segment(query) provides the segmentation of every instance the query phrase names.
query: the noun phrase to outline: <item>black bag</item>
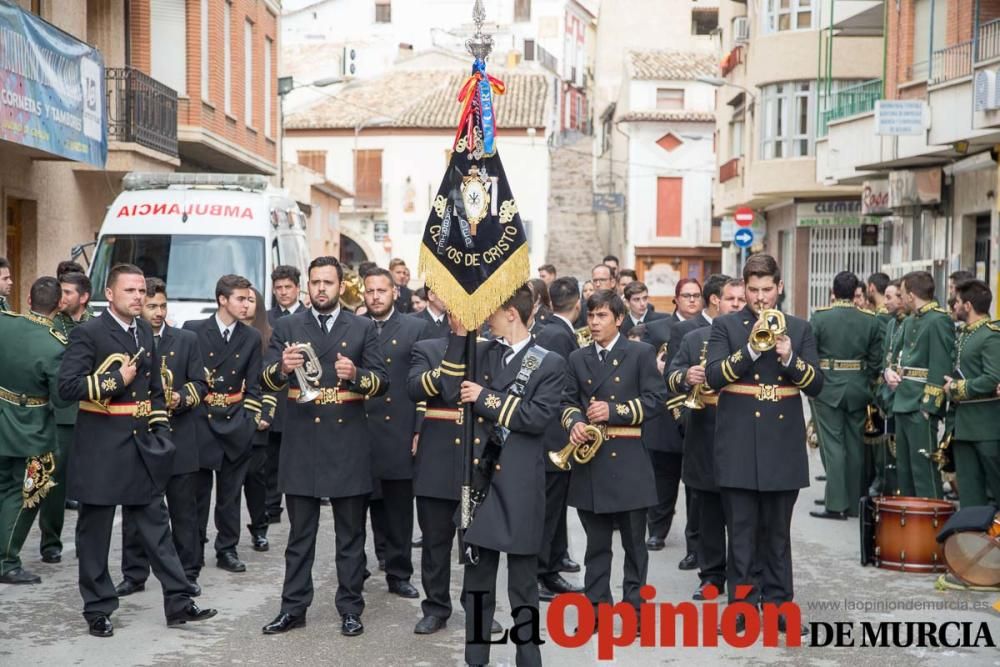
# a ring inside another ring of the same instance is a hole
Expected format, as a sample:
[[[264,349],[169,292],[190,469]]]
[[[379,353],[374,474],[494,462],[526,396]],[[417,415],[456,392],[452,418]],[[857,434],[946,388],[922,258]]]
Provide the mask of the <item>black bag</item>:
[[[962,532],[976,532],[985,533],[992,527],[998,508],[993,505],[986,505],[963,508],[951,516],[942,528],[936,538],[938,543],[943,543],[951,534]]]
[[[859,501],[860,558],[860,562],[862,566],[870,565],[875,563],[875,546],[874,542],[875,534],[875,504],[870,496],[863,496]]]

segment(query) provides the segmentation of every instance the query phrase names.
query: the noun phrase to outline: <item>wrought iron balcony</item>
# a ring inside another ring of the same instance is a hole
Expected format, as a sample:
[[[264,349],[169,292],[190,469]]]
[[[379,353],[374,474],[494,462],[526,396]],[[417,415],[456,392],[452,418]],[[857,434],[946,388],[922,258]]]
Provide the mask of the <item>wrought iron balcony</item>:
[[[135,68],[106,68],[107,105],[109,129],[109,141],[132,142],[158,151],[173,157],[178,155],[177,127],[178,119],[178,99],[177,92]]]
[[[937,50],[932,53],[929,82],[932,85],[971,75],[972,71],[973,42],[971,40]]]
[[[818,136],[825,136],[830,122],[858,114],[874,111],[875,104],[882,96],[882,79],[874,79],[840,89],[831,95],[821,114]]]
[[[1000,19],[996,19],[978,26],[977,48],[976,61],[980,62],[992,59],[1000,56]]]

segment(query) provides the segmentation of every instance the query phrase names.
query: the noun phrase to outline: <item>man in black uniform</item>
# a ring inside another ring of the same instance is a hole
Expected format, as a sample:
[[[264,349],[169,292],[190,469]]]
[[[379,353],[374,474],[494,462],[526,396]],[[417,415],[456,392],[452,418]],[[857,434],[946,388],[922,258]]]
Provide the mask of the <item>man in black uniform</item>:
[[[647,324],[660,319],[666,319],[666,315],[654,311],[650,306],[648,289],[644,283],[634,280],[623,289],[623,297],[626,303],[628,311],[624,319],[620,330],[622,334],[627,336],[632,328],[640,324]]]
[[[706,379],[709,386],[719,393],[715,445],[715,472],[725,513],[728,538],[727,578],[729,601],[737,600],[737,586],[751,584],[755,553],[760,557],[762,570],[760,596],[762,602],[779,604],[794,599],[790,531],[792,511],[800,489],[809,485],[804,421],[800,391],[815,398],[824,385],[811,328],[807,321],[784,314],[785,327],[783,331],[772,311],[767,322],[758,320],[762,311],[774,309],[783,288],[777,263],[770,255],[759,254],[749,257],[743,270],[747,308],[715,319],[712,326],[707,353]],[[772,347],[760,352],[748,343],[765,327],[771,331]],[[782,616],[778,624],[783,630],[785,622]]]
[[[185,322],[184,329],[197,333],[208,388],[202,404],[196,408],[204,421],[199,426],[200,469],[197,490],[199,525],[202,543],[207,543],[208,518],[214,472],[216,485],[215,518],[217,533],[215,545],[217,567],[235,573],[244,572],[246,567],[237,554],[240,532],[241,494],[251,456],[252,440],[261,416],[262,398],[260,385],[261,355],[261,337],[258,331],[242,322],[248,313],[251,285],[247,279],[237,275],[224,275],[217,283],[215,292],[218,308],[217,313],[207,319]],[[203,548],[198,562],[203,563]]]
[[[430,323],[435,336],[443,338],[447,338],[450,331],[446,314],[446,308],[439,296],[428,287],[426,287],[427,299],[427,307],[415,317],[423,319]]]
[[[193,409],[199,405],[208,389],[196,334],[169,326],[166,322],[168,308],[166,286],[161,279],[147,277],[145,302],[142,311],[142,318],[152,326],[156,354],[161,358],[159,370],[164,393],[164,398],[171,424],[171,439],[176,449],[172,474],[166,488],[166,493],[173,543],[194,596],[201,591],[195,582],[198,577],[200,540],[196,499],[199,459],[196,418]],[[122,523],[122,568],[123,580],[115,589],[119,598],[143,590],[149,574],[149,562],[138,534],[137,523],[129,518]]]
[[[400,258],[393,258],[389,264],[389,270],[393,285],[397,294],[394,304],[395,310],[400,313],[410,313],[412,310],[412,304],[411,300],[413,292],[408,285],[410,278],[410,272],[404,260]]]
[[[81,401],[73,446],[76,457],[68,473],[69,494],[80,502],[76,541],[79,563],[79,586],[91,635],[108,638],[114,631],[109,616],[118,608],[118,598],[108,571],[108,554],[116,506],[122,504],[125,521],[134,523],[140,541],[164,593],[164,606],[168,627],[215,616],[216,610],[199,608],[191,600],[188,582],[171,537],[163,493],[173,469],[174,448],[169,439],[169,424],[151,325],[140,318],[146,287],[142,271],[131,265],[117,265],[109,272],[105,294],[110,307],[100,316],[73,329],[60,371],[59,389],[62,399]]]
[[[705,599],[705,587],[712,584],[720,593],[725,590],[726,564],[725,518],[714,472],[714,449],[717,395],[705,387],[705,359],[711,326],[695,326],[693,318],[677,326],[688,328],[666,373],[669,388],[673,394],[693,398],[692,394],[698,386],[698,398],[704,408],[686,409],[682,477],[686,489],[692,489],[697,513],[687,518],[698,536],[697,551],[700,585],[693,597],[697,600]],[[745,306],[743,280],[728,280],[718,294],[716,275],[705,281],[706,300],[710,304],[711,318],[738,311]]]
[[[418,340],[434,337],[431,324],[400,312],[394,308],[392,275],[384,269],[374,268],[364,276],[364,296],[367,314],[374,322],[380,355],[385,361],[389,379],[389,388],[383,395],[365,400],[372,454],[372,471],[378,497],[370,501],[372,527],[376,542],[384,543],[385,570],[389,591],[404,598],[418,598],[419,593],[409,580],[413,572],[412,557],[413,510],[414,502],[412,478],[414,426],[416,416],[415,403],[409,398],[406,385],[413,344]]]
[[[545,520],[542,547],[538,559],[539,598],[549,602],[557,593],[580,592],[580,588],[565,580],[560,574],[568,553],[567,514],[567,497],[569,486],[570,473],[559,469],[545,456],[546,481]],[[572,325],[580,311],[580,294],[577,282],[570,278],[558,278],[548,287],[554,312],[536,338],[536,343],[542,347],[561,356],[565,360],[579,348],[576,333]],[[547,452],[558,451],[567,443],[566,431],[555,421],[546,429],[545,442]]]
[[[285,556],[285,573],[280,614],[263,628],[264,634],[279,634],[304,625],[313,596],[312,572],[321,498],[330,498],[335,522],[338,588],[335,603],[342,618],[341,633],[348,637],[362,634],[365,512],[372,484],[370,443],[363,402],[365,398],[381,396],[387,389],[387,370],[379,349],[375,323],[340,308],[339,298],[344,289],[343,270],[337,258],[326,256],[313,259],[308,273],[311,308],[276,322],[263,374],[264,387],[277,392],[290,383],[279,470],[279,488],[285,495],[290,527]],[[316,356],[307,363],[299,346],[308,343]],[[304,390],[316,395],[311,399],[301,396]],[[304,375],[309,384],[303,387],[298,376]]]
[[[481,666],[489,663],[489,644],[481,641],[489,637],[496,605],[496,579],[501,551],[506,554],[508,574],[508,596],[515,626],[510,635],[517,645],[517,665],[542,665],[539,646],[530,640],[531,617],[538,618],[537,556],[542,546],[544,516],[537,510],[545,503],[544,434],[549,422],[557,420],[565,382],[565,360],[534,344],[527,327],[533,305],[531,289],[523,284],[487,321],[497,339],[476,345],[476,381],[464,381],[465,329],[452,317],[452,331],[441,372],[442,394],[447,402],[469,403],[476,418],[475,438],[476,452],[485,482],[485,499],[477,507],[471,524],[465,533],[465,546],[477,552],[479,561],[465,565],[462,599],[466,617],[466,663]]]
[[[587,536],[585,563],[585,594],[595,607],[600,603],[612,603],[611,584],[612,540],[614,524],[618,525],[625,554],[623,590],[623,600],[638,609],[641,602],[639,590],[646,582],[649,556],[645,542],[646,510],[656,502],[656,486],[648,455],[642,441],[643,423],[663,411],[667,393],[663,378],[657,371],[655,350],[645,343],[629,341],[618,332],[626,310],[622,298],[612,291],[600,289],[587,300],[588,322],[593,344],[572,353],[568,362],[570,377],[561,421],[573,445],[582,446],[589,438],[584,428],[587,423],[598,426],[607,436],[589,463],[573,465],[567,504],[576,507]]]

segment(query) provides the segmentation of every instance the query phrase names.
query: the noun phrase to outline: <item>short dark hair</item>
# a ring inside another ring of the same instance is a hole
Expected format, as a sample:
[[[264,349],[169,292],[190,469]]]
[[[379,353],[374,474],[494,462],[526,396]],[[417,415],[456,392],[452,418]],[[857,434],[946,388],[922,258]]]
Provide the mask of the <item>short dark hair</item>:
[[[902,280],[901,278],[897,278],[892,280],[891,280],[887,286],[891,286],[896,288],[897,290],[901,288]]]
[[[544,272],[550,273],[555,276],[557,273],[556,267],[552,263],[547,263],[537,267],[539,272],[545,271]]]
[[[149,298],[162,293],[166,299],[168,296],[166,285],[164,281],[155,277],[146,278],[146,297]]]
[[[620,260],[617,256],[611,255],[610,254],[603,257],[602,262],[613,261],[617,264],[620,264]]]
[[[57,276],[59,282],[73,285],[79,295],[90,295],[92,292],[92,284],[89,278],[83,272],[69,272]]]
[[[859,286],[859,279],[855,273],[848,271],[842,271],[835,275],[833,282],[833,294],[836,299],[853,299],[856,290]]]
[[[969,303],[973,308],[977,314],[987,314],[992,304],[992,293],[987,283],[981,280],[972,278],[956,284],[956,294],[961,300]]]
[[[616,319],[623,317],[626,309],[623,299],[613,290],[600,289],[594,292],[587,300],[587,306],[588,312],[592,312],[602,307],[608,307]]]
[[[301,279],[301,272],[297,267],[289,265],[279,265],[272,270],[271,277],[272,284],[280,280],[290,280],[294,285],[298,286]]]
[[[123,263],[113,266],[108,275],[106,286],[111,289],[116,283],[120,275],[135,275],[144,276],[143,271],[138,267],[136,265]]]
[[[773,256],[763,253],[759,253],[750,256],[747,260],[743,268],[742,276],[744,281],[748,282],[750,277],[772,277],[775,283],[781,280],[780,268]]]
[[[932,274],[926,271],[913,271],[903,276],[902,283],[905,289],[919,298],[928,301],[934,298],[935,285]]]
[[[734,287],[742,289],[746,288],[745,287],[745,281],[740,278],[731,278],[726,280],[722,288],[730,287]],[[720,295],[721,297],[721,290]]]
[[[217,282],[215,290],[215,295],[217,304],[220,297],[230,298],[235,290],[240,289],[251,289],[252,285],[248,279],[238,275],[228,274],[221,277]]]
[[[332,256],[319,256],[311,261],[308,268],[308,273],[311,274],[311,271],[315,268],[326,267],[331,266],[335,268],[338,276],[339,281],[343,281],[343,268],[338,259]]]
[[[631,338],[632,337],[638,338],[640,341],[644,336],[647,328],[645,323],[640,323],[633,326],[628,332],[627,336]]]
[[[970,280],[975,279],[975,275],[971,271],[965,270],[956,270],[949,275],[949,279],[957,286],[958,283],[963,282]]]
[[[867,283],[873,286],[880,295],[884,295],[886,289],[890,282],[890,278],[887,274],[880,272],[872,273],[868,278]]]
[[[391,287],[394,286],[392,274],[387,270],[377,266],[364,273],[362,279],[363,281],[370,277],[384,277],[388,279]]]
[[[56,277],[61,281],[63,276],[68,273],[78,273],[85,274],[85,270],[78,262],[70,260],[63,260],[57,266]]]
[[[580,291],[578,282],[572,278],[563,277],[555,279],[549,287],[549,295],[553,311],[560,314],[570,312],[579,301],[580,297]]]
[[[524,283],[502,304],[501,309],[515,308],[522,323],[526,325],[532,313],[534,302],[532,291],[527,283]]]
[[[425,287],[420,287],[411,293],[424,301],[427,301],[427,291]]]
[[[11,265],[8,259],[5,257],[0,256],[0,269],[6,268],[9,269],[11,268]]]
[[[648,293],[648,288],[645,283],[637,280],[634,280],[624,287],[623,293],[624,299],[628,300],[633,296],[644,293]]]
[[[702,289],[704,302],[707,307],[711,296],[715,296],[721,298],[722,288],[731,280],[729,276],[722,274],[711,274],[706,279]]]
[[[53,312],[58,306],[61,300],[61,289],[59,281],[55,277],[49,276],[42,276],[34,281],[30,290],[31,309],[39,314],[46,315]]]
[[[638,277],[636,271],[630,268],[624,268],[618,271],[618,276],[619,280],[622,277],[627,276],[632,277],[633,281],[638,280]]]
[[[363,279],[372,271],[379,268],[376,262],[368,261],[364,261],[358,264],[358,276]]]

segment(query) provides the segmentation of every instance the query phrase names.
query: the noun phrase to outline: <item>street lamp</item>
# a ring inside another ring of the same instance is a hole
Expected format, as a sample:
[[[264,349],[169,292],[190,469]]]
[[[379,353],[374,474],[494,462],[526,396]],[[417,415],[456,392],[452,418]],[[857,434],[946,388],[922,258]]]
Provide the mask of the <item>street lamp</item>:
[[[715,76],[699,76],[695,79],[699,82],[707,84],[717,88],[727,86],[742,90],[755,104],[756,98],[754,93],[751,89],[739,84],[733,83],[723,78]]]
[[[278,87],[280,123],[278,154],[279,170],[279,187],[284,187],[283,146],[285,132],[284,127],[284,118],[285,114],[284,105],[286,96],[294,90],[302,88],[320,88],[348,81],[348,77],[338,76],[325,77],[306,83],[297,84],[292,76],[278,77]]]

